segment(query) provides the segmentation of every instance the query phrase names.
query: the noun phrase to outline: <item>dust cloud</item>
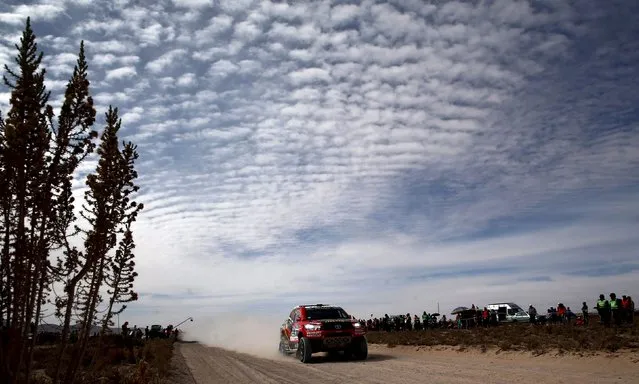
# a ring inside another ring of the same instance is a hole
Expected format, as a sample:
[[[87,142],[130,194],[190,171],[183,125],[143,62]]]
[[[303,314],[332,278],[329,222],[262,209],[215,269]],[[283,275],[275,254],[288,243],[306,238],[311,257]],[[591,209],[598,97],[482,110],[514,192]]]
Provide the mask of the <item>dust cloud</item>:
[[[197,319],[182,331],[182,339],[186,341],[196,341],[207,346],[216,347],[269,359],[278,359],[282,356],[278,353],[279,335],[279,328],[282,322],[280,318],[238,313],[239,314],[226,314]]]

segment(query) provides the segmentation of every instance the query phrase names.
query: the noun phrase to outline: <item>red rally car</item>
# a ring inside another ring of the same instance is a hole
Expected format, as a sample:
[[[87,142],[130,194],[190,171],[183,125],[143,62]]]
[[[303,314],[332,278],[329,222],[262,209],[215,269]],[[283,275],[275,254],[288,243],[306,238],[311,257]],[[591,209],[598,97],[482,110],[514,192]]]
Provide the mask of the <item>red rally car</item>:
[[[337,352],[342,351],[357,360],[365,360],[368,354],[368,350],[365,327],[338,306],[322,304],[315,304],[311,305],[299,305],[293,308],[289,316],[280,328],[280,335],[279,352],[286,355],[293,354],[303,363],[309,363],[313,353],[322,352]]]

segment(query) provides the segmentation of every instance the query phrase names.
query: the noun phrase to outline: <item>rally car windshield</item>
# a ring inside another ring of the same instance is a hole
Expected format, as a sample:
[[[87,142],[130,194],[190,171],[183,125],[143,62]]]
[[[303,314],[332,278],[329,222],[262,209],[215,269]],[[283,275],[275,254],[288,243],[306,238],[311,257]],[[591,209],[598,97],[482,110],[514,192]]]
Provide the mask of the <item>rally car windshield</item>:
[[[333,319],[350,319],[349,315],[341,308],[306,308],[306,316],[308,320]]]

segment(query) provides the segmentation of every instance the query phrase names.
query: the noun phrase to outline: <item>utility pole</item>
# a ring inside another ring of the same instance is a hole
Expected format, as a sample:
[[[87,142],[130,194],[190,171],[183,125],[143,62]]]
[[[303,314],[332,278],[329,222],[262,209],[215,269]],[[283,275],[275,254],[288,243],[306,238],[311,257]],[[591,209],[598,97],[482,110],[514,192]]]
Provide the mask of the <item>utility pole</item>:
[[[437,308],[437,313],[440,313],[441,315],[440,310],[439,302],[437,302],[437,306],[438,310]]]

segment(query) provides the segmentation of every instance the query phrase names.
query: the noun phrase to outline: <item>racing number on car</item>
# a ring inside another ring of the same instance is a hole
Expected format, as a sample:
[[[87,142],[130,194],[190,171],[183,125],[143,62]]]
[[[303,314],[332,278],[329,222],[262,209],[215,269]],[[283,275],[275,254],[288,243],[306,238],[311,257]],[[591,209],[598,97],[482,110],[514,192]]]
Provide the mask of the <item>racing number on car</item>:
[[[295,326],[294,326],[291,331],[290,338],[289,338],[291,342],[294,342],[298,340],[297,333],[299,329]]]

